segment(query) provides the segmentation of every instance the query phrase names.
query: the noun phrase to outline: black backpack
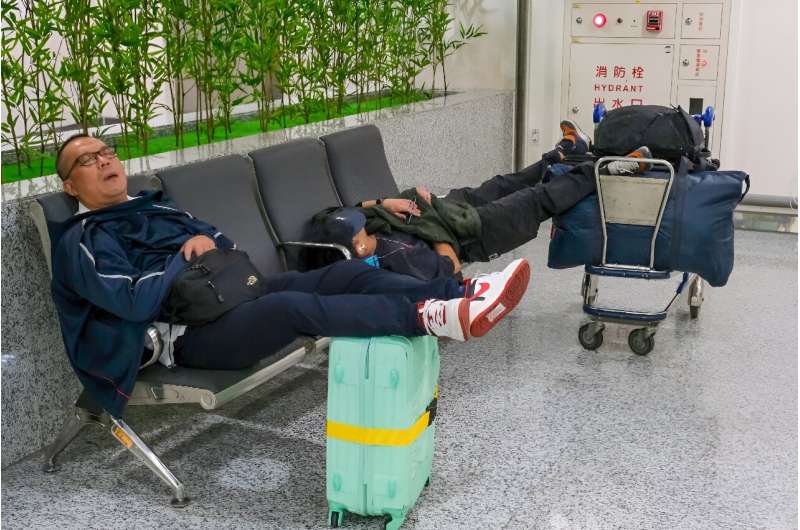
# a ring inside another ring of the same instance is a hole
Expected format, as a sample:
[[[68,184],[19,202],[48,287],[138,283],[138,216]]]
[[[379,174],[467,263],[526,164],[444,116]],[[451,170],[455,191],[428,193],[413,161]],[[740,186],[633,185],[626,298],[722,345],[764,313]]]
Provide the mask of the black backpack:
[[[609,111],[596,128],[594,136],[593,153],[600,156],[624,156],[642,146],[648,146],[654,158],[660,158],[675,163],[683,156],[696,163],[700,163],[711,154],[705,148],[704,136],[699,124],[680,106],[676,108],[653,105],[629,106]]]

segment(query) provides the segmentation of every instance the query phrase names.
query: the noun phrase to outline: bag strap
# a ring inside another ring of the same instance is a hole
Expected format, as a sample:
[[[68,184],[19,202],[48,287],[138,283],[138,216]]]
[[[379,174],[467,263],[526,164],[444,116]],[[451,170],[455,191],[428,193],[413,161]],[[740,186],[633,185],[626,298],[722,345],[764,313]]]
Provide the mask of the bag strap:
[[[409,445],[415,441],[435,420],[437,412],[438,396],[438,385],[435,386],[433,399],[411,427],[400,429],[373,428],[339,422],[330,419],[326,420],[326,437],[360,445],[385,446],[399,447]]]
[[[680,252],[683,221],[683,216],[686,199],[688,181],[687,177],[688,173],[689,161],[687,157],[682,156],[680,160],[678,170],[674,178],[673,186],[675,202],[675,211],[671,247],[671,268],[675,269]]]
[[[438,397],[436,394],[432,400],[426,408],[425,412],[429,413],[428,414],[428,427],[434,423],[437,413]]]
[[[739,200],[736,204],[740,204],[750,190],[750,176],[746,175],[745,179],[745,183],[746,187]]]

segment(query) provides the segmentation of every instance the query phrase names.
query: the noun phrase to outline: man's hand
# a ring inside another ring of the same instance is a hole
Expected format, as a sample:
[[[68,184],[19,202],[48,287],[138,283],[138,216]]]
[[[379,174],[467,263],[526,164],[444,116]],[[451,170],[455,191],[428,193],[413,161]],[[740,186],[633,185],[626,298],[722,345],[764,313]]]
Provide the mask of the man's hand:
[[[210,250],[212,250],[216,248],[215,242],[209,237],[202,235],[198,235],[191,238],[184,243],[180,250],[186,261],[190,261],[193,255],[199,256]]]
[[[403,199],[384,199],[381,204],[385,209],[401,219],[405,219],[407,215],[420,216],[422,212],[414,201]]]
[[[428,204],[430,205],[432,204],[431,199],[431,194],[429,190],[424,186],[417,186],[416,191],[417,195]]]

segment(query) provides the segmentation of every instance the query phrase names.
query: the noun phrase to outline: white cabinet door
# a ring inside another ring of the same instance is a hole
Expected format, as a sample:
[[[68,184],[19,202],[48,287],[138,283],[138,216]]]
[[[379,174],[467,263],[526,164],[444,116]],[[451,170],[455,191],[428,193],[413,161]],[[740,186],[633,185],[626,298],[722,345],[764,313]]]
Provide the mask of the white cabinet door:
[[[672,45],[655,44],[608,44],[572,43],[571,48],[567,115],[578,122],[584,130],[592,130],[592,111],[595,103],[603,102],[608,110],[624,106],[649,104],[668,105],[671,100],[672,70],[674,49]]]
[[[719,46],[709,45],[681,45],[679,69],[679,79],[684,80],[715,80],[717,76],[719,57]]]
[[[684,4],[682,13],[683,14],[679,24],[681,28],[681,38],[699,38],[716,39],[720,38],[722,22],[722,4]]]

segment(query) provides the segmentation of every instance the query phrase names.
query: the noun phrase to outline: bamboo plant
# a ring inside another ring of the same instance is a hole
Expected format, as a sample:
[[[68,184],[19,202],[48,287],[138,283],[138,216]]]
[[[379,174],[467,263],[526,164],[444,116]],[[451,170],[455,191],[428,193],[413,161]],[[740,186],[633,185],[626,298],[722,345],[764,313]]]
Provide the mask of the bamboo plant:
[[[84,134],[88,134],[89,128],[98,125],[100,117],[105,106],[105,100],[96,79],[97,63],[96,59],[99,41],[95,25],[95,8],[86,0],[61,0],[62,11],[58,19],[60,23],[58,29],[66,45],[67,55],[62,61],[58,73],[59,77],[67,82],[72,96],[63,99],[72,117]]]
[[[127,156],[131,156],[129,141],[130,129],[130,111],[131,75],[132,69],[130,65],[131,57],[123,43],[123,39],[126,32],[127,15],[121,0],[103,0],[98,7],[96,21],[100,45],[98,49],[98,82],[101,88],[110,99],[120,122],[122,134],[120,142],[126,151]]]
[[[129,19],[124,42],[129,47],[132,88],[130,95],[131,123],[141,150],[146,155],[149,151],[149,137],[152,132],[151,121],[158,116],[158,107],[157,100],[161,93],[165,78],[165,70],[163,64],[163,46],[159,46],[155,41],[160,35],[158,4],[155,0],[127,0]]]
[[[446,0],[431,0],[431,5],[428,11],[427,24],[429,39],[426,44],[429,56],[429,62],[431,66],[433,79],[431,89],[435,91],[437,71],[440,67],[442,74],[444,90],[446,94],[448,86],[445,66],[446,59],[472,39],[480,37],[486,34],[480,25],[476,26],[472,24],[466,26],[459,24],[459,37],[450,39],[446,36],[454,20],[449,11],[450,3]]]
[[[24,38],[18,30],[22,16],[16,2],[3,0],[2,5],[2,61],[3,65],[2,86],[3,101],[6,108],[2,123],[2,141],[13,148],[17,174],[21,175],[24,158],[27,154],[28,142],[25,102],[25,56],[21,49],[20,40]],[[17,131],[17,125],[21,119],[25,130],[21,136]]]
[[[48,146],[56,144],[58,139],[56,127],[63,117],[63,93],[56,74],[56,52],[49,46],[55,33],[57,21],[55,17],[57,4],[52,0],[25,0],[23,4],[27,15],[24,30],[27,34],[25,40],[29,46],[27,52],[30,58],[30,68],[27,77],[29,85],[27,104],[31,121],[34,125],[35,142],[38,146],[39,172],[44,173],[44,161],[48,153]]]
[[[251,100],[257,104],[260,130],[267,131],[272,117],[273,84],[279,59],[279,46],[278,29],[280,20],[278,10],[279,6],[276,0],[245,0],[243,18],[250,22],[242,27],[242,50],[244,65],[243,71],[239,75],[241,85],[249,89]]]
[[[242,18],[243,12],[243,4],[238,0],[213,0],[212,4],[214,9],[215,19],[215,26],[212,35],[212,48],[215,59],[214,64],[212,87],[215,93],[219,111],[219,117],[226,139],[231,131],[231,119],[233,107],[240,104],[247,99],[246,95],[233,96],[241,89],[240,77],[237,73],[242,52],[244,19]]]
[[[420,93],[419,74],[428,67],[433,73],[432,92],[441,83],[447,92],[446,60],[471,40],[485,34],[479,26],[460,24],[456,30],[449,0],[93,0],[2,0],[3,97],[7,112],[2,119],[2,141],[14,151],[18,174],[38,156],[40,172],[44,170],[44,158],[59,141],[59,126],[66,112],[84,133],[99,125],[107,101],[119,119],[126,155],[132,154],[129,138],[145,155],[149,150],[153,121],[163,109],[171,116],[176,147],[183,147],[188,129],[185,118],[190,96],[196,99],[194,128],[197,143],[213,141],[220,124],[226,137],[231,134],[234,109],[244,102],[256,103],[259,128],[265,132],[276,119],[284,126],[297,116],[307,123],[320,110],[328,118],[342,113],[347,99],[353,97],[359,113],[368,97],[388,94],[389,100],[405,102]],[[163,92],[169,94],[169,104],[159,101]],[[278,91],[280,103],[272,96]]]

